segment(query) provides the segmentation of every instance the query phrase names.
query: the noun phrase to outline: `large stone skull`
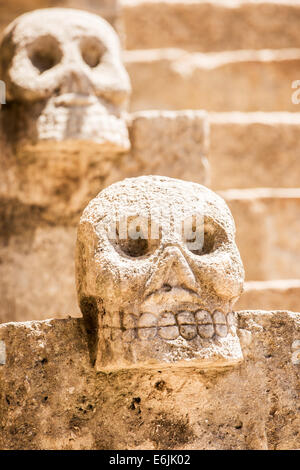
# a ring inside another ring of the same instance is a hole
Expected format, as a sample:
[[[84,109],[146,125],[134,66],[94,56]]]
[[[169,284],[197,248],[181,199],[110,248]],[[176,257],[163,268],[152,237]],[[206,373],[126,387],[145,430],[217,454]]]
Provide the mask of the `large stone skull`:
[[[194,366],[199,367],[224,366],[241,362],[242,355],[236,331],[232,306],[242,292],[244,272],[239,253],[235,243],[235,224],[225,201],[208,189],[198,184],[160,176],[143,176],[124,180],[112,185],[101,192],[86,208],[81,218],[78,231],[76,262],[77,289],[80,305],[89,332],[92,359],[99,370],[133,367]]]
[[[119,40],[113,28],[103,19],[93,14],[79,10],[54,8],[35,11],[22,15],[9,25],[4,34],[0,49],[0,78],[6,83],[7,91],[8,112],[10,102],[20,106],[14,114],[14,120],[19,120],[17,138],[30,140],[35,145],[45,141],[63,142],[74,141],[86,141],[95,143],[107,150],[122,151],[129,149],[127,128],[122,116],[130,91],[129,79],[121,61]]]

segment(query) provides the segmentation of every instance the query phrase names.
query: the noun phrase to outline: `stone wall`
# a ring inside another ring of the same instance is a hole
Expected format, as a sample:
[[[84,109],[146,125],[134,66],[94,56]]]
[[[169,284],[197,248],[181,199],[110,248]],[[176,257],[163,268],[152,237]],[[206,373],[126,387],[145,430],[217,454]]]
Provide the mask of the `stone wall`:
[[[6,347],[6,363],[0,367],[0,448],[5,449],[250,449],[296,449],[299,444],[300,417],[298,413],[300,368],[300,314],[283,311],[245,311],[238,314],[239,335],[244,355],[244,362],[236,367],[220,370],[182,369],[117,371],[97,374],[90,364],[86,333],[81,319],[71,319],[36,322],[4,324],[0,326],[0,339]]]
[[[128,124],[130,132],[132,151],[111,157],[99,155],[94,147],[88,150],[84,147],[66,151],[54,148],[53,143],[45,152],[34,157],[32,152],[27,159],[22,158],[18,166],[22,165],[17,174],[14,195],[4,187],[8,179],[10,163],[16,159],[11,155],[6,158],[2,153],[2,201],[0,239],[0,275],[1,279],[0,290],[2,301],[0,307],[0,322],[34,320],[72,316],[80,316],[75,289],[74,258],[77,224],[84,208],[99,191],[110,184],[126,177],[133,177],[142,174],[152,174],[167,175],[188,180],[193,176],[194,181],[205,184],[209,183],[209,173],[206,155],[208,151],[208,124],[206,112],[197,111],[182,111],[178,112],[155,112],[139,113],[130,117]]]
[[[22,160],[19,171],[24,186],[38,187],[43,179],[42,191],[33,190],[32,207],[16,206],[14,198],[5,206],[2,259],[3,284],[1,288],[4,307],[0,321],[41,318],[39,312],[44,311],[43,317],[79,314],[74,294],[72,254],[76,235],[75,226],[82,208],[102,187],[124,177],[147,173],[161,173],[209,184],[214,190],[256,188],[292,188],[298,186],[298,137],[299,117],[298,108],[291,102],[291,83],[297,76],[299,57],[297,19],[300,13],[300,7],[293,2],[253,2],[236,1],[234,7],[217,2],[143,1],[124,0],[120,3],[114,0],[78,0],[46,2],[40,1],[25,2],[20,0],[11,4],[0,2],[2,28],[18,15],[32,9],[53,6],[81,8],[101,14],[115,26],[121,34],[125,48],[124,57],[133,82],[132,109],[157,108],[204,108],[218,112],[209,113],[210,143],[208,148],[208,127],[206,123],[206,143],[199,153],[202,128],[195,123],[202,112],[140,111],[129,118],[128,124],[133,148],[131,153],[120,156],[112,164],[102,161],[97,174],[97,160],[85,155],[79,168],[77,156],[62,156],[56,151],[57,159],[41,159],[36,169]],[[297,229],[298,206],[294,196],[266,191],[268,202],[260,192],[252,189],[251,196],[238,192],[230,203],[236,217],[238,243],[244,260],[247,280],[259,281],[298,278],[298,247],[293,235]],[[72,211],[72,223],[59,220],[57,211],[46,216],[47,223],[35,233],[31,227],[41,223],[30,220],[46,219],[39,206],[52,184],[55,192],[51,207],[67,207],[62,199],[69,202],[67,211]],[[25,217],[26,244],[19,252],[20,237],[14,238],[12,226],[19,217],[23,226]],[[69,294],[65,304],[61,305],[58,285],[65,285]],[[48,275],[38,273],[36,250],[45,250],[39,265]],[[259,308],[276,308],[266,301],[267,297],[259,294]],[[281,287],[277,295],[271,298],[282,306],[286,297]],[[0,182],[5,200],[7,193],[6,181]],[[41,287],[41,279],[47,279],[47,294]],[[6,238],[8,228],[11,232],[10,241]],[[6,250],[6,243],[15,251]],[[10,268],[17,265],[17,274]],[[57,259],[55,253],[65,253]],[[225,34],[230,27],[231,35]],[[18,279],[18,288],[13,279]]]
[[[238,310],[249,308],[258,310],[261,305],[270,310],[277,308],[282,310],[286,308],[291,311],[298,312],[300,311],[300,279],[289,279],[287,280],[261,281],[250,281],[245,283],[244,292],[238,301],[235,307]]]
[[[263,112],[251,113],[234,112],[230,113],[209,113],[210,135],[210,145],[208,157],[209,161],[211,178],[211,187],[215,190],[255,188],[295,188],[299,186],[299,134],[300,116],[298,112],[269,113]]]
[[[164,0],[122,0],[124,29],[126,34],[126,49],[177,48],[206,52],[211,52],[227,50],[251,49],[292,48],[300,46],[298,27],[300,16],[300,10],[298,2],[269,2],[264,0],[256,1],[235,0],[234,2],[228,2],[216,0],[207,1],[181,0],[172,1]]]
[[[153,50],[137,50],[127,51],[124,55],[125,63],[131,79],[133,91],[131,103],[131,111],[150,109],[202,109],[215,112],[230,112],[234,111],[253,112],[262,111],[273,112],[284,111],[295,112],[300,111],[291,100],[293,90],[291,86],[293,81],[297,79],[300,59],[300,49],[276,50],[247,50],[209,53],[189,52],[179,49],[155,49]]]
[[[220,192],[230,207],[236,223],[237,231],[237,242],[246,270],[246,280],[270,280],[296,278],[300,278],[299,259],[300,248],[298,235],[300,227],[300,189],[279,189],[257,188],[245,190],[231,190]]]

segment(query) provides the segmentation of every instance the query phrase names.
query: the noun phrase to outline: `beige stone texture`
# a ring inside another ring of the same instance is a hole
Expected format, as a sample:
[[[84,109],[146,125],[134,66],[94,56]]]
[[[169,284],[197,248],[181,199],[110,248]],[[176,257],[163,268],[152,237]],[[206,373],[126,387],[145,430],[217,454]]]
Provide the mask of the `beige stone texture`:
[[[0,449],[7,449],[250,449],[299,449],[300,443],[299,428],[299,362],[300,314],[283,311],[249,311],[238,313],[239,333],[245,361],[236,367],[216,371],[196,369],[166,370],[124,370],[106,374],[97,372],[91,365],[87,344],[87,339],[82,319],[49,320],[42,322],[14,323],[0,325],[0,337],[3,357],[4,343],[6,347],[6,365],[0,365]]]
[[[210,133],[210,146],[208,156],[211,180],[211,188],[215,190],[262,187],[277,188],[298,187],[300,183],[300,144],[299,137],[300,113],[266,113],[262,112],[252,113],[245,113],[233,112],[231,113],[209,113]]]
[[[75,285],[74,266],[74,256],[76,236],[76,231],[75,227],[62,226],[50,227],[45,224],[35,225],[30,223],[34,216],[34,211],[29,206],[23,214],[23,225],[20,218],[13,221],[13,212],[11,207],[11,225],[7,224],[5,230],[1,230],[0,262],[0,276],[1,280],[0,287],[1,304],[0,311],[0,323],[11,321],[38,320],[47,318],[65,318],[69,316],[81,316],[77,305]],[[13,223],[17,224],[17,232],[10,233]]]
[[[237,229],[237,243],[245,267],[246,281],[274,280],[283,279],[300,278],[300,241],[299,237],[300,225],[300,189],[275,189],[257,188],[246,190],[230,190],[219,192],[226,201],[234,217]]]
[[[299,49],[266,50],[252,50],[212,53],[191,53],[178,49],[129,50],[124,53],[125,63],[131,79],[133,92],[131,102],[131,110],[136,111],[148,109],[204,109],[208,111],[220,112],[239,111],[245,112],[256,111],[286,111],[295,112],[299,111],[299,106],[292,103],[292,82],[298,79],[299,71],[300,53]]]
[[[251,1],[239,0],[229,1],[161,0],[122,0],[122,18],[126,35],[126,49],[136,49],[170,47],[180,47],[186,49],[204,52],[245,49],[279,48],[300,47],[300,40],[298,28],[300,17],[300,4],[295,1]]]
[[[286,308],[291,311],[298,312],[300,309],[300,279],[289,279],[287,280],[263,281],[249,281],[244,284],[244,291],[237,303],[235,308],[239,310],[248,309],[262,310],[281,309]]]
[[[136,113],[131,114],[131,123],[129,130],[132,149],[132,159],[127,164],[127,169],[123,171],[128,176],[135,176],[143,174],[168,176],[198,183],[209,186],[209,165],[206,157],[209,147],[209,129],[207,115],[204,111],[160,111],[155,110]],[[129,173],[132,166],[132,174]]]

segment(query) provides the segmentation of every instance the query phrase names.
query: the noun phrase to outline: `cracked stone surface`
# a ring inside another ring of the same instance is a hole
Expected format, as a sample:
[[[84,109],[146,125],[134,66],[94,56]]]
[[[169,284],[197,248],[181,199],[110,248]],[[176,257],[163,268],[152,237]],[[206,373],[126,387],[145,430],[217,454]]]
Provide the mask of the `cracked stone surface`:
[[[294,449],[300,446],[300,415],[299,411],[300,365],[296,363],[296,355],[300,353],[295,347],[300,341],[300,314],[283,311],[246,311],[237,313],[238,332],[245,361],[237,366],[218,370],[180,369],[124,370],[107,373],[97,372],[91,364],[86,331],[82,319],[51,320],[39,322],[0,324],[0,341],[4,341],[6,346],[6,364],[0,366],[0,448],[5,449],[276,449]]]

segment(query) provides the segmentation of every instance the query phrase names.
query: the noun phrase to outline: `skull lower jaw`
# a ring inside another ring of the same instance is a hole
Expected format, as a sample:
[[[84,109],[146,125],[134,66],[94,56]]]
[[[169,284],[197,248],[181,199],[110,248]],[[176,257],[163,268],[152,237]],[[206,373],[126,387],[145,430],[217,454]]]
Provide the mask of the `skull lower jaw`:
[[[124,337],[124,331],[119,329],[105,328],[99,331],[99,347],[95,366],[98,371],[138,368],[153,368],[157,369],[166,368],[188,368],[195,367],[201,369],[226,367],[233,366],[240,363],[243,359],[242,353],[238,337],[234,326],[224,339],[216,334],[210,339],[201,338],[199,334],[189,341],[179,335],[175,340],[167,340],[163,339],[157,335],[154,337],[145,339],[140,337],[140,330],[133,335],[127,335],[127,342]]]
[[[216,297],[210,298],[210,303],[203,289],[202,295],[179,288],[173,288],[169,291],[165,292],[158,291],[153,293],[140,303],[131,303],[116,315],[108,305],[104,305],[105,316],[99,315],[98,342],[98,352],[95,366],[99,370],[112,370],[143,367],[148,368],[184,368],[194,367],[202,369],[234,366],[243,360],[239,339],[236,332],[235,316],[232,310],[232,302],[226,302]]]

